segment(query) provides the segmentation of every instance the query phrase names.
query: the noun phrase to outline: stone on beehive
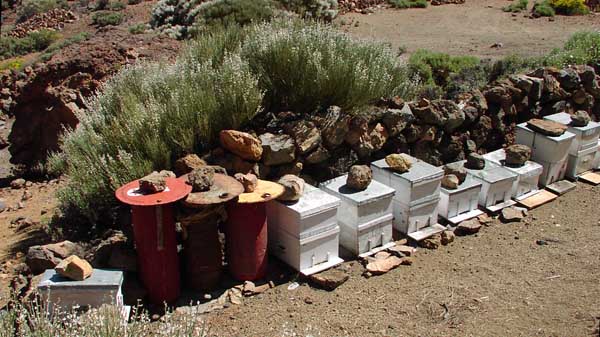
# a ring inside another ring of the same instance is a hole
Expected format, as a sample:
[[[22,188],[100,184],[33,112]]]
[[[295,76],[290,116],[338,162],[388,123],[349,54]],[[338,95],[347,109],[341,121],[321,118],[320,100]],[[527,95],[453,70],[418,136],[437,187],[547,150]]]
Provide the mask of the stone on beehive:
[[[55,271],[61,275],[70,279],[77,281],[82,281],[91,276],[93,270],[91,266],[87,261],[82,259],[75,255],[72,255],[61,261],[55,268]]]
[[[391,154],[387,156],[386,156],[385,160],[387,164],[388,164],[393,171],[401,173],[408,172],[412,166],[412,163],[405,157],[400,154]]]
[[[358,190],[364,190],[368,187],[372,180],[372,170],[368,166],[364,165],[355,165],[350,168],[347,179],[346,185],[351,188]]]

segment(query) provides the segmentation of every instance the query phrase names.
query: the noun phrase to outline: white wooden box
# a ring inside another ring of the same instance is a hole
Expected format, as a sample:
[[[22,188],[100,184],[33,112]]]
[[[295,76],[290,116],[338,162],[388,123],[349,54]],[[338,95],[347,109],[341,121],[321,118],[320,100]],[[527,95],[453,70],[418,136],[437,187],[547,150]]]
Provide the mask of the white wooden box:
[[[512,188],[517,179],[517,175],[492,162],[487,161],[484,169],[480,170],[466,169],[470,177],[482,183],[482,187],[479,196],[479,205],[487,209],[488,211],[495,212],[503,208],[515,204],[511,199],[512,195]],[[459,162],[463,164],[467,161],[462,160],[464,161]]]
[[[527,127],[527,123],[523,123],[516,126],[516,143],[529,146],[532,150],[532,160],[539,163],[540,161],[549,162],[560,162],[568,153],[576,136],[567,130],[563,135],[555,137],[547,136],[533,131]]]
[[[594,162],[596,155],[598,152],[598,145],[584,150],[579,151],[577,155],[569,154],[568,158],[566,171],[565,175],[570,178],[575,179],[580,175],[586,172],[590,171],[594,169]]]
[[[482,214],[483,212],[478,209],[478,205],[479,195],[483,184],[469,177],[456,189],[448,189],[441,187],[440,201],[438,208],[438,212],[441,217],[455,224]]]
[[[414,206],[429,201],[439,199],[441,181],[444,171],[440,168],[434,166],[410,156],[402,154],[412,162],[412,167],[408,172],[402,173],[398,173],[391,170],[384,159],[379,160],[372,163],[371,167],[373,171],[373,179],[393,188],[396,192],[394,198],[397,201],[409,206]]]
[[[425,230],[430,227],[438,226],[438,209],[439,199],[427,200],[426,202],[412,206],[408,205],[396,200],[393,201],[394,206],[393,211],[394,216],[393,227],[400,232],[406,234],[410,234]]]
[[[570,125],[571,123],[571,117],[568,113],[562,112],[563,113],[558,113],[544,117],[544,119],[554,121],[562,124],[568,126],[568,131],[574,134],[575,138],[570,148],[569,154],[577,156],[579,152],[596,146],[598,142],[600,134],[600,123],[590,121],[587,126],[579,127]]]
[[[600,169],[600,139],[598,142],[598,151],[597,149],[594,159],[594,161],[593,166],[595,170]]]
[[[123,298],[121,289],[123,281],[123,271],[94,269],[92,275],[88,278],[82,281],[73,281],[62,276],[52,269],[48,269],[43,273],[37,289],[42,299],[48,303],[48,309],[50,313],[56,313],[57,310],[61,313],[68,313],[72,311],[74,307],[85,309],[90,308],[98,308],[104,304],[113,305],[123,307]]]
[[[357,227],[350,227],[340,222],[340,245],[353,254],[364,257],[390,247],[394,245],[393,240],[393,227],[392,222],[393,218],[393,214],[389,213],[377,219],[374,219]]]
[[[543,171],[539,179],[539,186],[545,187],[559,181],[563,180],[565,176],[568,162],[567,159],[568,155],[566,155],[564,159],[560,161],[556,162],[550,162],[538,161],[539,164],[543,166]]]
[[[305,184],[304,192],[300,199],[296,202],[290,203],[277,201],[275,200],[267,203],[267,207],[268,229],[279,228],[289,233],[297,238],[305,238],[320,232],[325,229],[337,224],[337,216],[340,199],[321,190],[311,185]]]
[[[513,184],[512,193],[512,197],[518,200],[521,200],[531,196],[538,192],[539,179],[543,171],[542,165],[532,161],[527,161],[522,167],[513,167],[504,165],[506,154],[504,149],[501,149],[488,153],[482,156],[489,162],[492,162],[499,165],[517,175],[517,179]]]
[[[336,224],[316,234],[301,239],[280,228],[276,228],[269,230],[269,252],[296,270],[306,275],[316,273],[327,269],[343,262],[339,255],[339,238],[340,228]]]

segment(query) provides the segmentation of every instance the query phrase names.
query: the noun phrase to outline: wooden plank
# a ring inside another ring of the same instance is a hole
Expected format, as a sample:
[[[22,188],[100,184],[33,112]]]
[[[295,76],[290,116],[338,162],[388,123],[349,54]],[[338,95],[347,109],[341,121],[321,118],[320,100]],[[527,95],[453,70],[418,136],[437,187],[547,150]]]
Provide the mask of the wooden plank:
[[[597,185],[600,184],[600,174],[593,172],[588,172],[583,174],[578,177],[579,179],[584,181],[593,185]]]
[[[519,204],[529,209],[532,209],[538,207],[555,199],[559,196],[547,190],[540,190],[539,192],[532,196],[518,201]]]

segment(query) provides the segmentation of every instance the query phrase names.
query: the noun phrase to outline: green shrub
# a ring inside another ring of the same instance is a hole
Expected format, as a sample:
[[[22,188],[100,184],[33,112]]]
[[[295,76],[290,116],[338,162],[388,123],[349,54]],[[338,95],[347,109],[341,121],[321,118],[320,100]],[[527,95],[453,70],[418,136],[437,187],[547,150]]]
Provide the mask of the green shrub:
[[[127,0],[127,4],[130,5],[140,4],[143,0]]]
[[[146,25],[142,23],[138,23],[140,24],[131,25],[128,29],[131,34],[142,34],[144,33],[146,29]]]
[[[68,8],[67,0],[23,0],[20,6],[18,6],[17,13],[17,22],[23,22],[33,16],[37,14],[43,13],[56,8]]]
[[[124,16],[122,13],[118,13],[107,11],[100,11],[92,14],[92,20],[93,24],[98,25],[96,26],[102,27],[110,25],[117,26],[123,22]]]
[[[24,55],[29,53],[43,50],[49,46],[53,42],[57,40],[60,36],[58,33],[52,30],[42,29],[42,30],[29,33],[26,37],[19,38],[4,36],[0,36],[0,59],[4,59],[16,56]]]
[[[20,70],[23,68],[24,64],[24,60],[20,58],[15,59],[2,62],[0,62],[0,71],[11,70]]]
[[[562,48],[553,50],[544,60],[544,64],[558,67],[562,67],[570,65],[582,64],[586,64],[600,61],[600,32],[579,32],[572,35]]]
[[[109,9],[113,11],[120,11],[125,9],[127,5],[123,2],[119,1],[114,1],[109,3]]]
[[[40,61],[47,61],[58,51],[70,45],[79,43],[90,38],[90,33],[86,32],[82,32],[63,40],[52,43],[49,47],[45,49],[43,53],[40,57]]]
[[[198,8],[199,15],[196,24],[201,29],[205,26],[211,26],[220,25],[227,26],[232,24],[245,25],[256,22],[270,21],[275,14],[275,3],[271,0],[255,0],[251,1],[243,0],[215,0],[201,4]]]
[[[555,9],[556,13],[566,15],[579,15],[588,14],[589,10],[585,3],[585,0],[548,0],[549,5]]]
[[[108,9],[108,8],[110,4],[110,0],[97,0],[94,6],[93,10],[95,11],[104,10]]]
[[[534,57],[524,57],[517,55],[510,55],[494,62],[491,66],[489,70],[489,81],[493,81],[497,79],[505,77],[510,75],[527,72],[543,65],[542,59]]]
[[[412,54],[409,60],[409,65],[411,66],[412,72],[418,76],[424,84],[435,84],[443,87],[447,84],[449,76],[453,73],[459,72],[463,69],[476,66],[479,62],[477,58],[470,56],[451,56],[447,54],[433,52],[421,49]]]
[[[428,6],[428,2],[425,0],[388,0],[388,1],[392,7],[400,9],[413,8],[425,8]]]
[[[536,2],[533,7],[532,12],[533,15],[539,17],[551,17],[555,16],[555,11],[553,7],[548,3],[548,0],[544,0],[541,2]]]
[[[514,12],[512,13],[520,12],[526,9],[527,9],[528,4],[528,0],[518,0],[507,6],[503,7],[503,11],[508,12]]]
[[[321,20],[329,22],[333,20],[338,14],[338,2],[335,0],[276,0],[280,3],[288,10],[295,13],[298,13],[301,17],[311,19]]]

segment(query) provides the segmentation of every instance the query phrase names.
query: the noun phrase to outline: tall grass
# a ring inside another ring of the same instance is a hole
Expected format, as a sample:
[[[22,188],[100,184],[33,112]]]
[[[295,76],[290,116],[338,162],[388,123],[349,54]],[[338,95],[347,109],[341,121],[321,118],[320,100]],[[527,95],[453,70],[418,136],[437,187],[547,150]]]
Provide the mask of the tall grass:
[[[600,62],[600,31],[586,31],[573,34],[563,47],[553,50],[545,59],[545,64],[560,67],[576,64],[586,64],[596,62]]]

